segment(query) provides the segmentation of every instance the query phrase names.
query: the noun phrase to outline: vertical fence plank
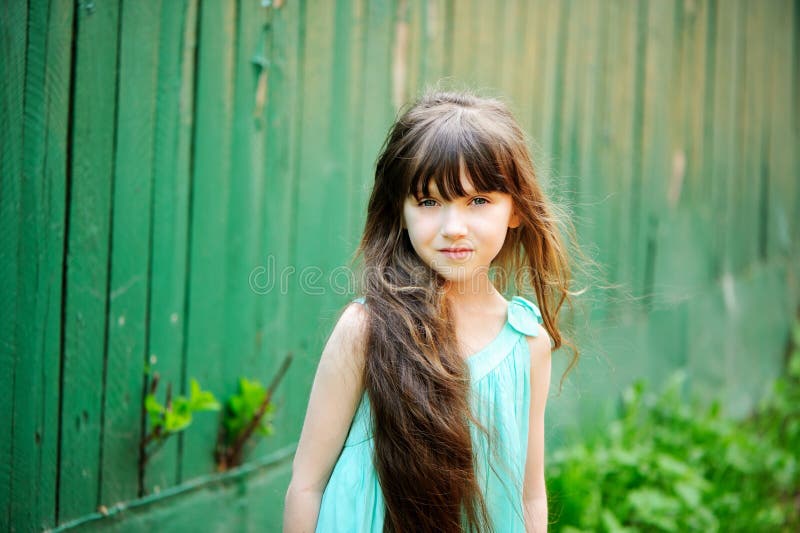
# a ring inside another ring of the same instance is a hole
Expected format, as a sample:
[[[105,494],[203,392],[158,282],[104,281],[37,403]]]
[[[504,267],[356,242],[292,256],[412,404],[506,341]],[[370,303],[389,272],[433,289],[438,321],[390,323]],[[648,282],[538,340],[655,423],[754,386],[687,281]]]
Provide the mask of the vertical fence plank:
[[[401,105],[416,97],[422,82],[420,75],[423,56],[424,52],[423,29],[422,19],[424,15],[422,11],[423,7],[423,0],[405,0],[397,3],[399,12],[396,23],[396,32],[400,32],[401,28],[405,27],[405,49],[402,54],[404,61],[403,69],[404,73],[403,79],[404,85],[401,98]],[[394,64],[392,69],[397,72],[398,65]],[[397,54],[394,61],[398,60]]]
[[[726,180],[724,203],[726,226],[721,229],[724,242],[723,268],[720,282],[723,294],[724,312],[731,327],[726,340],[724,375],[725,385],[722,392],[728,410],[744,415],[747,395],[738,396],[737,389],[741,389],[741,365],[743,353],[734,347],[742,345],[746,333],[742,328],[744,316],[749,308],[746,291],[749,280],[738,277],[744,270],[740,250],[742,245],[740,239],[741,226],[739,221],[743,218],[740,212],[746,202],[744,198],[744,180],[749,178],[744,170],[747,154],[742,152],[741,148],[745,134],[746,116],[745,104],[746,92],[746,37],[747,25],[745,0],[726,4],[730,20],[728,37],[731,39],[727,56],[724,60],[731,73],[733,87],[723,115],[733,129],[724,139],[722,156],[728,158],[730,162],[724,174],[720,173],[716,177]]]
[[[539,134],[542,145],[550,160],[551,179],[559,179],[562,165],[561,138],[561,132],[563,116],[564,86],[564,70],[566,66],[566,56],[568,49],[569,24],[573,0],[568,0],[564,2],[550,4],[550,9],[545,16],[548,20],[546,24],[551,27],[548,33],[549,44],[545,72],[546,87],[543,92],[540,104],[544,110],[542,116],[543,120]]]
[[[685,3],[681,6],[676,27],[676,64],[679,74],[676,99],[680,108],[683,130],[675,130],[676,147],[684,163],[683,178],[677,178],[677,183],[671,184],[670,193],[675,204],[680,207],[698,204],[708,195],[707,186],[708,182],[703,172],[703,164],[706,154],[703,132],[704,105],[703,98],[710,79],[707,61],[707,40],[709,9],[709,1]]]
[[[291,300],[290,323],[294,325],[289,334],[296,357],[286,380],[291,390],[302,391],[306,395],[314,375],[315,363],[327,324],[321,324],[318,320],[326,311],[323,302],[328,299],[318,293],[318,281],[334,259],[338,228],[342,223],[338,200],[341,170],[338,155],[333,152],[333,136],[336,125],[332,115],[335,103],[332,99],[336,55],[335,38],[338,28],[330,22],[335,20],[335,4],[310,2],[306,7],[302,22],[304,29],[302,76],[302,103],[300,138],[297,148],[298,162],[293,203],[295,211],[293,220],[291,265],[295,270],[287,280]],[[305,402],[298,401],[287,406],[287,414],[293,422],[290,431],[297,434],[302,424]]]
[[[113,160],[115,133],[118,18],[118,6],[114,3],[94,4],[80,3],[77,7],[77,27],[72,120],[71,188],[63,365],[59,487],[59,523],[94,510],[99,502],[102,390],[106,332],[109,249],[113,179]]]
[[[193,121],[197,9],[198,0],[162,1],[158,67],[158,82],[153,150],[152,260],[150,290],[149,335],[146,357],[153,372],[157,372],[161,381],[156,393],[160,402],[165,402],[165,384],[171,381],[175,387],[179,383],[183,368],[186,286],[192,126]],[[179,460],[177,438],[172,438],[148,461],[141,489],[146,494],[176,485]]]
[[[590,0],[583,0],[576,5],[575,14],[572,18],[569,38],[571,63],[565,83],[570,96],[564,107],[564,127],[562,137],[562,145],[567,147],[563,164],[567,172],[563,177],[565,183],[569,183],[570,193],[576,202],[574,209],[574,218],[580,229],[581,234],[586,234],[592,223],[589,211],[595,211],[596,193],[597,184],[602,180],[595,172],[596,144],[599,104],[598,98],[604,94],[596,90],[600,74],[597,64],[601,48],[599,28],[597,22],[600,12],[598,3]]]
[[[259,245],[259,263],[251,276],[251,285],[261,298],[257,310],[257,322],[259,326],[260,358],[270,363],[269,370],[273,374],[290,350],[289,334],[292,328],[289,318],[290,301],[282,285],[282,276],[290,267],[293,245],[291,227],[295,214],[294,193],[297,177],[296,170],[301,122],[298,117],[301,113],[302,103],[301,87],[303,47],[301,33],[304,6],[298,2],[287,2],[272,14],[271,51],[267,106],[267,132],[265,140],[265,166],[261,175],[265,181],[261,212],[263,233]],[[268,444],[273,450],[288,445],[296,440],[298,409],[290,408],[294,403],[303,404],[304,400],[291,386],[289,373],[276,392],[275,432]]]
[[[708,353],[716,353],[720,350],[719,339],[730,326],[725,314],[721,313],[722,299],[717,282],[719,263],[715,250],[720,239],[718,218],[723,215],[716,210],[719,202],[714,200],[718,193],[715,174],[717,136],[722,134],[716,123],[718,113],[717,100],[718,70],[719,66],[718,49],[722,46],[719,41],[719,10],[716,0],[707,0],[703,5],[703,20],[698,22],[704,31],[700,37],[704,43],[704,76],[706,80],[698,106],[702,119],[700,123],[703,152],[698,154],[699,161],[697,166],[701,183],[696,189],[706,198],[707,208],[693,214],[694,220],[702,225],[707,224],[708,234],[714,236],[705,251],[706,290],[689,300],[687,338],[688,369],[693,381],[705,384],[710,390],[723,388],[722,366],[717,361],[709,360]],[[711,326],[703,321],[704,316],[720,316]],[[709,391],[704,391],[703,398],[710,399]]]
[[[448,22],[447,15],[447,0],[421,0],[421,31],[420,38],[422,42],[419,70],[421,82],[434,87],[445,74],[445,61],[448,53],[446,39]]]
[[[103,402],[100,500],[106,507],[117,502],[135,498],[138,494],[139,443],[142,438],[142,415],[145,354],[147,336],[152,214],[153,146],[158,65],[158,46],[160,30],[160,2],[123,2],[121,11],[118,77],[117,130],[112,207],[111,267],[108,298],[109,303]]]
[[[770,176],[770,151],[772,120],[771,112],[775,102],[772,98],[774,88],[782,83],[772,68],[775,60],[779,59],[771,52],[781,45],[781,39],[784,34],[785,22],[777,22],[774,17],[774,11],[768,3],[759,3],[752,7],[757,12],[757,23],[750,27],[750,38],[755,44],[754,57],[749,59],[756,62],[752,66],[758,69],[760,82],[755,89],[757,93],[751,95],[751,104],[756,107],[758,116],[759,142],[757,154],[757,162],[754,166],[754,171],[758,177],[756,189],[759,199],[757,217],[757,226],[754,230],[757,243],[754,251],[757,255],[757,260],[766,261],[768,256],[768,247],[770,190],[775,178]],[[786,12],[792,12],[791,7],[787,5]]]
[[[395,113],[391,100],[391,75],[386,65],[389,60],[393,33],[391,2],[368,2],[366,9],[366,33],[363,58],[364,64],[363,93],[370,96],[364,100],[362,122],[362,146],[359,176],[362,181],[358,205],[365,206],[374,180],[374,166],[381,146],[387,134]]]
[[[530,98],[532,108],[530,132],[541,150],[541,174],[543,178],[551,173],[552,163],[549,151],[552,145],[552,141],[550,124],[556,111],[552,105],[559,43],[556,38],[558,34],[560,13],[563,5],[543,0],[534,0],[528,6],[528,20],[532,29],[526,42],[526,48],[535,42],[539,43],[530,55],[531,63],[524,68],[530,68],[533,74]]]
[[[16,322],[19,299],[17,250],[19,246],[21,215],[21,196],[23,161],[24,103],[28,14],[28,5],[24,2],[4,2],[0,19],[0,70],[6,75],[0,90],[0,123],[6,127],[0,128],[0,248],[3,254],[0,264],[0,297],[4,303],[0,311],[0,374],[3,388],[7,391],[0,400],[0,412],[5,413],[0,431],[6,437],[0,440],[0,523],[0,530],[11,530],[11,507],[12,503],[11,482],[14,467],[13,446],[13,416],[7,416],[15,411],[14,406],[16,401],[14,384],[16,360],[19,354]]]
[[[628,268],[626,277],[637,296],[643,296],[645,262],[642,244],[646,241],[646,228],[641,226],[643,214],[642,177],[646,172],[643,162],[643,136],[645,104],[645,91],[648,44],[647,35],[650,0],[644,0],[637,3],[635,11],[634,72],[634,87],[632,105],[630,109],[632,124],[632,144],[630,154],[632,169],[632,179],[628,188],[629,214],[624,227],[627,253],[621,254],[620,263]],[[637,315],[641,313],[642,305],[631,305],[630,311]],[[647,304],[647,298],[642,298],[641,302]]]
[[[568,0],[557,4],[552,3],[548,24],[552,26],[549,36],[551,42],[546,73],[547,86],[543,95],[542,106],[546,109],[545,120],[542,133],[543,147],[551,159],[551,178],[560,182],[562,169],[561,132],[563,116],[564,86],[564,80],[569,42],[569,24],[572,14],[573,0]],[[565,198],[570,193],[564,191]],[[565,189],[562,185],[557,189]]]
[[[349,194],[346,229],[344,233],[346,251],[354,251],[358,245],[363,225],[363,204],[360,200],[363,196],[364,184],[371,176],[361,174],[361,164],[365,142],[364,135],[364,121],[360,114],[365,101],[371,92],[364,84],[367,74],[364,63],[367,45],[367,2],[363,0],[353,0],[350,10],[351,21],[349,53],[350,72],[349,81],[350,89],[347,94],[348,114],[350,118],[348,122],[348,139],[344,136],[336,139],[347,158],[345,167],[346,179],[346,187]],[[351,294],[355,288],[352,277],[347,281],[348,289],[347,294]],[[425,50],[425,46],[423,42],[420,46]]]
[[[454,0],[453,4],[451,25],[452,29],[452,61],[450,74],[456,82],[473,86],[477,83],[473,76],[474,68],[474,60],[477,50],[477,39],[479,31],[478,18],[474,10],[476,4],[476,0],[464,0],[459,2]],[[456,83],[456,88],[460,88]]]
[[[673,50],[674,44],[675,2],[669,0],[651,2],[644,22],[646,35],[645,54],[642,107],[641,152],[641,171],[637,179],[639,183],[639,216],[630,223],[639,227],[638,240],[634,245],[639,258],[640,271],[636,281],[649,311],[660,304],[664,297],[658,277],[662,270],[657,268],[663,254],[660,249],[662,242],[673,238],[671,226],[664,223],[671,220],[673,208],[666,199],[671,176],[674,130],[678,123],[672,101],[678,74],[674,71]],[[653,341],[652,348],[672,353],[675,347]],[[653,332],[657,336],[662,333],[656,328]],[[655,353],[654,358],[662,357],[660,353]]]
[[[704,123],[705,91],[712,78],[707,75],[707,38],[709,10],[707,3],[676,3],[670,102],[671,110],[669,120],[675,123],[670,128],[671,153],[666,154],[664,201],[667,207],[658,229],[659,240],[655,266],[656,280],[664,293],[672,293],[669,297],[673,301],[690,297],[708,283],[707,252],[712,236],[708,230],[711,215],[706,200],[708,196],[708,179],[702,169],[707,155]]]
[[[199,46],[197,68],[197,85],[190,228],[190,264],[188,294],[189,301],[186,363],[181,392],[188,394],[190,378],[198,379],[201,387],[213,391],[217,396],[233,388],[226,380],[229,354],[224,343],[225,335],[226,291],[229,272],[226,237],[230,217],[231,163],[234,78],[234,47],[236,31],[236,4],[232,2],[203,2],[200,7]],[[215,413],[200,413],[193,421],[190,430],[182,434],[182,460],[181,481],[214,471],[213,450],[217,436],[218,418]]]
[[[766,250],[762,250],[762,236],[766,227],[765,203],[767,198],[768,181],[764,171],[764,154],[766,150],[766,134],[768,127],[765,120],[766,92],[770,79],[769,58],[772,54],[773,29],[766,26],[766,10],[770,4],[762,2],[748,2],[742,6],[744,19],[743,36],[745,43],[742,65],[743,70],[742,122],[739,151],[745,155],[738,177],[739,183],[737,201],[734,206],[736,225],[732,229],[736,234],[735,264],[740,265],[736,272],[740,272],[761,259]]]
[[[631,184],[634,178],[630,154],[633,149],[633,123],[630,111],[634,102],[635,58],[635,13],[626,7],[625,2],[611,2],[602,4],[600,20],[615,22],[615,30],[606,32],[606,59],[602,62],[603,73],[598,82],[603,86],[602,93],[608,96],[599,106],[597,118],[604,125],[598,146],[597,173],[603,177],[606,197],[597,219],[598,233],[597,245],[602,252],[597,259],[606,267],[606,275],[611,283],[627,282],[628,265],[622,256],[628,245],[627,225],[629,217]],[[625,309],[610,298],[607,304],[610,312],[620,315]]]
[[[521,126],[529,137],[529,144],[532,148],[538,140],[532,137],[533,125],[534,93],[539,85],[537,78],[537,68],[541,59],[543,41],[540,36],[536,34],[538,13],[534,12],[537,4],[533,1],[517,1],[515,5],[516,20],[509,21],[509,26],[505,31],[510,32],[514,37],[510,44],[515,48],[515,56],[516,68],[510,87],[513,97],[515,115]],[[533,152],[534,166],[538,172],[539,164],[537,156]]]
[[[339,290],[331,290],[331,273],[358,244],[360,226],[359,205],[353,200],[357,195],[356,190],[360,183],[356,161],[362,146],[361,123],[358,117],[365,97],[363,90],[364,71],[362,61],[365,31],[364,4],[362,0],[351,0],[337,3],[334,23],[336,30],[334,40],[335,56],[331,89],[333,101],[341,103],[334,106],[332,111],[335,131],[331,131],[331,152],[340,162],[339,173],[335,180],[339,185],[342,212],[338,218],[337,239],[338,257],[332,257],[331,270],[325,272],[322,284],[326,286],[326,294],[330,294],[332,303],[343,297],[352,297],[352,290],[346,294]],[[408,64],[409,73],[413,66]]]
[[[796,95],[800,92],[800,2],[795,0],[793,7],[793,42],[791,58],[791,90],[789,94]],[[790,105],[792,121],[789,135],[788,146],[793,147],[800,146],[800,104],[797,98],[790,98]],[[793,216],[792,220],[800,220],[800,187],[795,179],[795,190]],[[791,175],[797,176],[800,172],[800,150],[789,150],[793,157]],[[793,224],[792,241],[795,245],[794,251],[800,251],[800,224]],[[795,263],[795,274],[800,278],[800,265]]]
[[[715,72],[711,73],[715,80],[715,91],[713,97],[713,119],[714,141],[711,163],[712,199],[714,218],[714,232],[718,236],[715,240],[711,252],[713,256],[715,279],[731,273],[730,254],[731,237],[730,230],[733,215],[731,211],[733,191],[732,192],[733,177],[739,165],[739,156],[736,146],[736,131],[737,105],[742,84],[738,67],[738,61],[742,54],[739,28],[741,24],[738,3],[726,2],[724,8],[718,10],[715,53]]]
[[[506,1],[502,0],[495,1],[492,6],[495,16],[491,17],[486,17],[487,4],[481,0],[472,0],[472,16],[470,23],[475,25],[475,31],[466,37],[471,41],[473,54],[469,55],[466,59],[469,69],[469,78],[478,91],[492,95],[502,93],[499,84],[504,62],[502,41],[500,37]]]
[[[718,25],[717,0],[707,0],[704,4],[705,17],[703,22],[704,32],[704,75],[706,82],[703,88],[701,100],[701,112],[702,158],[698,166],[703,184],[700,189],[707,200],[703,203],[707,207],[699,212],[705,221],[708,233],[716,235],[716,223],[711,223],[716,216],[714,200],[714,179],[713,170],[714,166],[715,104],[717,59]],[[710,282],[718,278],[718,262],[713,252],[715,245],[710,243],[706,250],[704,261],[706,273],[706,279]]]
[[[224,351],[227,362],[224,367],[224,384],[219,391],[223,403],[230,394],[238,392],[239,377],[260,381],[265,387],[271,377],[267,373],[278,354],[269,354],[264,358],[260,357],[257,317],[257,308],[261,303],[261,298],[249,285],[250,273],[259,261],[260,221],[263,216],[261,210],[275,208],[271,201],[264,202],[265,182],[262,170],[264,166],[266,126],[265,120],[267,99],[271,97],[268,85],[273,61],[270,48],[272,27],[270,19],[271,8],[256,2],[242,2],[239,7],[233,73],[234,77],[232,126],[230,195],[228,207],[229,217],[226,240],[227,246],[227,263],[225,331]],[[263,450],[264,443],[260,442],[257,448],[248,443],[248,452],[253,455]]]
[[[744,1],[732,3],[727,6],[735,20],[732,37],[735,43],[736,56],[730,56],[730,63],[734,76],[733,82],[737,85],[729,110],[733,127],[731,134],[729,149],[733,164],[727,177],[728,185],[727,196],[728,224],[725,229],[726,257],[728,264],[728,272],[735,275],[743,272],[748,262],[749,250],[757,245],[755,232],[751,233],[752,223],[756,221],[757,213],[758,188],[753,189],[750,185],[758,183],[758,177],[750,172],[750,159],[751,150],[747,149],[749,144],[758,134],[754,114],[755,110],[748,101],[754,88],[763,81],[747,79],[753,74],[748,68],[754,66],[749,59],[756,48],[756,44],[749,37],[749,28],[754,22],[748,9],[749,2]]]
[[[769,92],[767,97],[772,104],[769,110],[769,126],[767,147],[766,180],[768,185],[767,204],[768,223],[766,233],[767,260],[774,260],[796,251],[798,246],[800,213],[800,185],[797,179],[785,179],[785,176],[797,176],[800,171],[798,164],[800,157],[797,148],[800,143],[798,121],[798,95],[800,78],[800,49],[800,5],[794,1],[794,16],[787,16],[789,2],[787,1],[784,9],[770,9],[769,31],[773,33],[773,50],[792,50],[791,54],[768,54],[771,59],[771,77],[769,81]],[[794,72],[793,76],[787,76],[787,72]],[[790,101],[790,104],[776,104]]]
[[[560,45],[555,98],[555,115],[552,122],[553,134],[551,149],[554,159],[554,171],[566,200],[571,204],[577,202],[579,193],[578,164],[579,151],[575,149],[580,126],[577,122],[580,89],[579,84],[583,50],[583,18],[584,14],[580,0],[570,0],[563,4],[562,22],[559,26],[559,38]]]
[[[518,98],[514,91],[517,79],[521,71],[519,59],[523,51],[519,45],[520,39],[524,38],[524,31],[521,36],[518,29],[520,21],[525,19],[524,3],[518,0],[507,0],[504,4],[504,9],[497,22],[495,39],[500,45],[500,71],[498,79],[494,81],[498,86],[510,99],[511,104],[515,109]]]
[[[17,285],[16,315],[13,320],[16,342],[13,381],[8,393],[14,398],[13,411],[8,413],[12,429],[8,437],[14,462],[9,485],[10,499],[9,525],[12,531],[32,531],[54,526],[57,514],[59,374],[62,336],[63,263],[69,177],[67,168],[68,148],[70,73],[72,67],[73,5],[68,1],[34,2],[28,12],[28,34],[24,90],[21,181],[18,186],[19,234],[15,274],[11,274]]]
[[[572,115],[568,121],[572,130],[570,144],[574,163],[570,168],[570,181],[573,185],[576,202],[573,208],[573,220],[578,229],[581,244],[588,255],[597,257],[605,244],[607,202],[606,177],[600,171],[600,162],[607,126],[603,116],[605,103],[608,97],[607,87],[603,82],[607,45],[605,12],[597,1],[582,2],[575,38],[577,51],[575,60],[576,66],[575,78],[570,83],[576,87],[575,102],[570,106]],[[604,311],[603,296],[581,272],[577,270],[578,283],[589,287],[596,301],[591,310],[594,317],[601,317]]]

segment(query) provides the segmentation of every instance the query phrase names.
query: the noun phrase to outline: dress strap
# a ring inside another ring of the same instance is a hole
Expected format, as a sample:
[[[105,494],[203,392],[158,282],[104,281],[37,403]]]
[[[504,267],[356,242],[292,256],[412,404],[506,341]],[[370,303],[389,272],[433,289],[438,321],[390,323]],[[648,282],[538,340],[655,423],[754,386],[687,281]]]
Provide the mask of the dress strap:
[[[523,334],[529,336],[538,336],[540,331],[539,326],[543,322],[541,313],[539,309],[535,304],[520,296],[514,296],[508,306],[508,322],[514,329]]]

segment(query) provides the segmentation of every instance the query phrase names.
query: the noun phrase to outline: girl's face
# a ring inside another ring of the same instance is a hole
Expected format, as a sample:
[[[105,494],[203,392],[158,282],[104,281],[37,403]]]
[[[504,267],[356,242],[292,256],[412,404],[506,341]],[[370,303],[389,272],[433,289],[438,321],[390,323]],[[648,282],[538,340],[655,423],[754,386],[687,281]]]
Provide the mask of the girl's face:
[[[519,226],[518,216],[514,212],[512,199],[509,194],[497,191],[486,193],[478,193],[462,173],[461,184],[468,195],[447,201],[440,195],[435,183],[430,183],[428,196],[423,196],[422,192],[407,197],[403,207],[403,222],[415,252],[425,263],[447,280],[460,284],[471,281],[480,281],[478,277],[487,275],[489,266],[503,246],[508,228]]]

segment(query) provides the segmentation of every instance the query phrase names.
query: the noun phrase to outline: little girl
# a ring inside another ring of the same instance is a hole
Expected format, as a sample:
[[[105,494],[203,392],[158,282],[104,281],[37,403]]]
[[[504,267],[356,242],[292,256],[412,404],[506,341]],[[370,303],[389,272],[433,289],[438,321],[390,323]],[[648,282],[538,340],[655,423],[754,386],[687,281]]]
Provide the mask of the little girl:
[[[374,532],[547,531],[547,504],[544,476],[544,412],[550,382],[551,348],[561,347],[557,312],[568,295],[569,265],[550,204],[538,184],[522,130],[502,102],[460,93],[429,93],[407,110],[392,127],[378,161],[360,251],[364,264],[364,295],[345,308],[321,355],[287,493],[284,521],[285,532]],[[541,308],[517,295],[508,301],[502,295],[511,279],[517,291],[532,289]]]

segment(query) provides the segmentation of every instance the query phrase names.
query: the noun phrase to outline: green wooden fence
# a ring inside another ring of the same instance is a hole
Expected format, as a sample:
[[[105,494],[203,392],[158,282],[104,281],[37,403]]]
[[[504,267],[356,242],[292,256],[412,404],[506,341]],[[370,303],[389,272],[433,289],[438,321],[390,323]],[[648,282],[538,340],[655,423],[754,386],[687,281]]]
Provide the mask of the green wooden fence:
[[[507,99],[534,140],[542,178],[572,208],[582,242],[624,290],[591,290],[590,327],[579,335],[585,357],[560,394],[550,400],[548,443],[554,448],[583,432],[600,431],[623,386],[639,376],[660,382],[673,368],[688,367],[694,392],[723,399],[731,414],[744,414],[769,378],[779,372],[789,324],[800,300],[800,87],[800,2],[788,0],[530,0],[304,0],[114,0],[3,0],[0,30],[1,124],[0,246],[2,405],[0,492],[0,529],[248,531],[279,530],[283,496],[318,354],[339,308],[349,298],[341,271],[358,242],[374,159],[397,107],[428,83],[475,88]],[[276,434],[253,448],[243,469],[217,475],[212,455],[218,419],[200,414],[185,434],[164,446],[140,480],[137,467],[146,361],[180,392],[193,376],[222,399],[235,392],[239,375],[267,382],[288,352],[295,360],[277,395]]]

